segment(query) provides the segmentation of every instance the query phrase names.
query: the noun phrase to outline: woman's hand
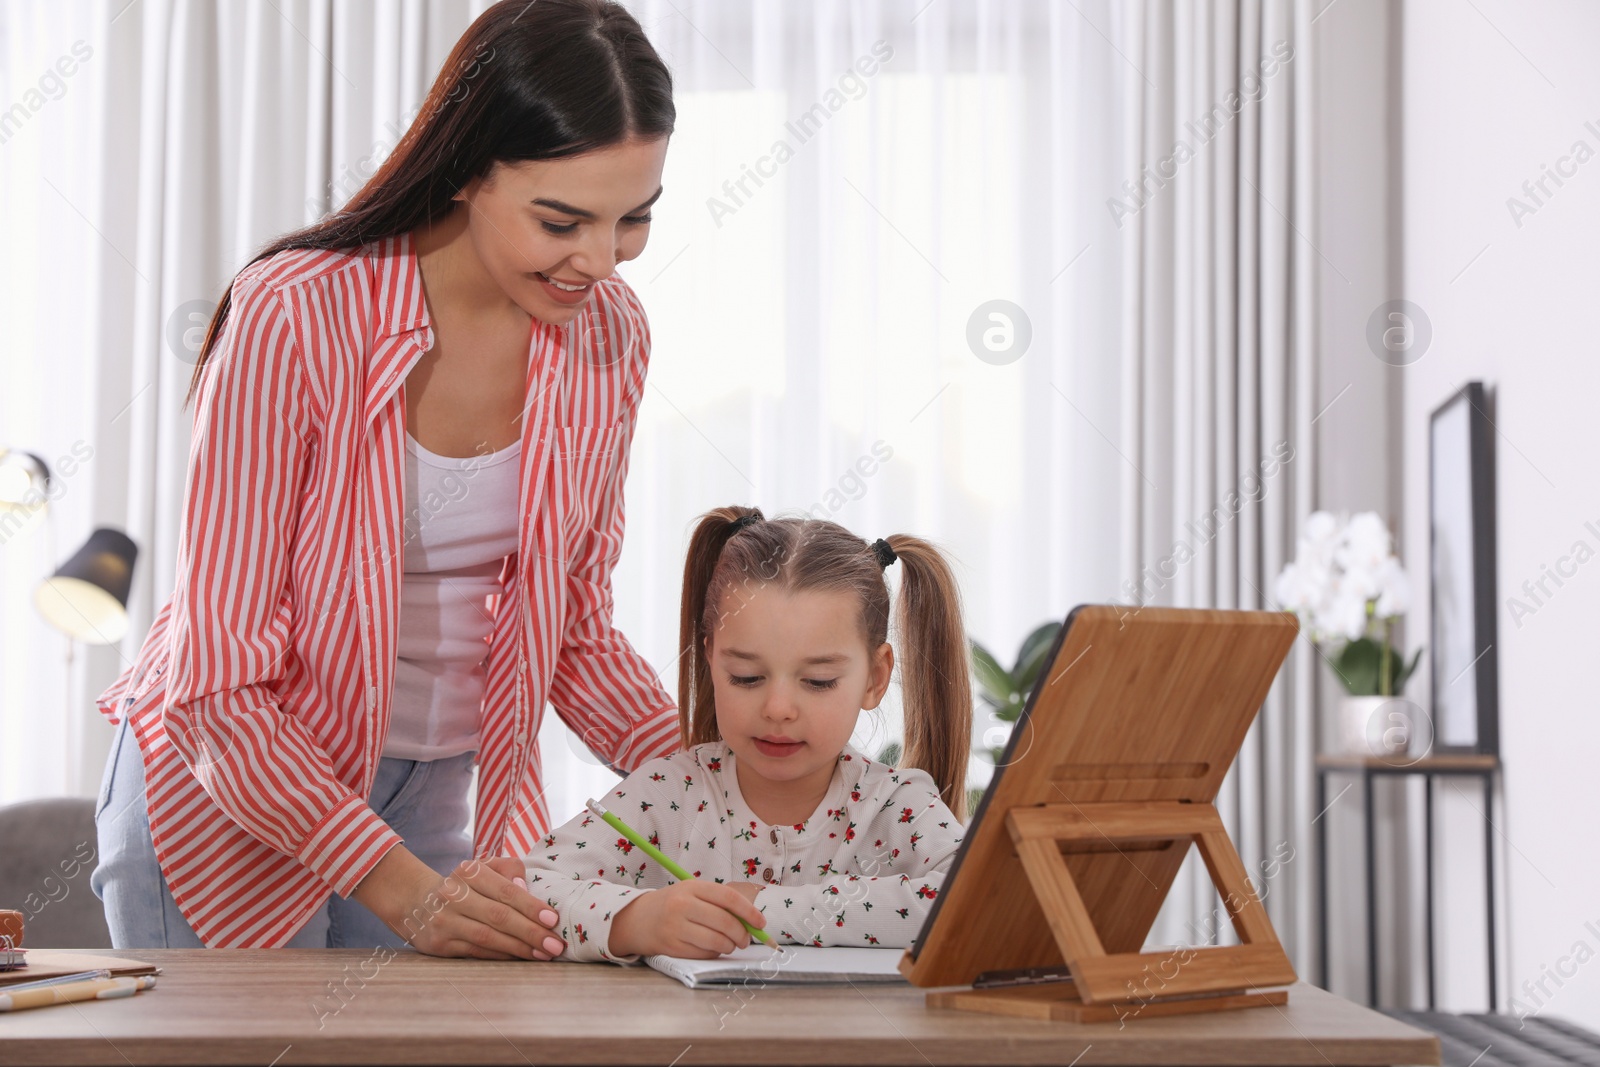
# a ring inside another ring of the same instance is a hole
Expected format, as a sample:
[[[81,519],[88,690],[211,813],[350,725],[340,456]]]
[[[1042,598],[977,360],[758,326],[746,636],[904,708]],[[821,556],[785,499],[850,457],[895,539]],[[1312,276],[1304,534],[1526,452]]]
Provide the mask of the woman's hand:
[[[525,871],[521,861],[508,857],[465,861],[444,878],[399,844],[387,852],[351,894],[419,951],[427,955],[492,959],[552,959],[566,947],[552,931],[559,918],[549,906],[517,883]]]
[[[751,937],[739,920],[743,918],[758,929],[765,926],[765,916],[753,905],[753,885],[717,883],[694,878],[643,893],[631,899],[613,918],[608,950],[616,956],[661,954],[698,959],[712,959],[750,945]]]

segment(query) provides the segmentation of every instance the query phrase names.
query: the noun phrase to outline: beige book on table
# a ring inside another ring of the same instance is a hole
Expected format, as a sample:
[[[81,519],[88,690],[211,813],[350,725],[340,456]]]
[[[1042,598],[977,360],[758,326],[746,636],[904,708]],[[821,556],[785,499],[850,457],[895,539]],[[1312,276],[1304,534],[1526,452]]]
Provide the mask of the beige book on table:
[[[8,985],[96,970],[110,970],[112,977],[130,977],[159,974],[159,967],[134,959],[46,949],[28,948],[26,952],[26,966],[14,970],[0,971],[0,991]]]

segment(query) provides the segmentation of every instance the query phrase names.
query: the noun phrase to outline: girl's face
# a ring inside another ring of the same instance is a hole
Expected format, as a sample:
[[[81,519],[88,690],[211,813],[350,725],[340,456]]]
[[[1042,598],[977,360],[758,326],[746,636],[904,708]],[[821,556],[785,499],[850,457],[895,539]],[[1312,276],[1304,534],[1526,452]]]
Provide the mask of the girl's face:
[[[646,141],[632,140],[565,159],[494,164],[487,174],[468,183],[455,198],[469,205],[467,229],[479,260],[508,298],[528,314],[551,325],[562,325],[576,317],[592,295],[593,285],[611,276],[618,264],[640,256],[648,240],[651,206],[660,194],[667,138]]]
[[[774,785],[782,783],[780,793],[800,798],[825,792],[838,757],[854,730],[860,710],[879,706],[892,674],[893,651],[887,642],[869,651],[860,634],[858,598],[848,591],[787,591],[776,585],[760,585],[742,595],[727,594],[720,622],[707,638],[707,656],[712,671],[718,729],[743,766]]]

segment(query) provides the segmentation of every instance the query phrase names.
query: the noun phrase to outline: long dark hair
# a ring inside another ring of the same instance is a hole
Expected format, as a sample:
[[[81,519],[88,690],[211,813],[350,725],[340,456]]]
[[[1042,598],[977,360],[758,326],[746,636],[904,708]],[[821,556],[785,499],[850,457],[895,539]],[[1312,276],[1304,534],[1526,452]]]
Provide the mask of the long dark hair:
[[[689,746],[719,740],[714,687],[704,642],[727,614],[739,610],[737,600],[771,584],[787,590],[850,591],[860,603],[859,629],[870,651],[887,640],[891,601],[881,562],[864,540],[832,521],[803,518],[764,519],[758,508],[724,507],[703,514],[692,535],[685,567],[680,624],[679,716],[681,733]],[[942,799],[960,821],[965,821],[965,781],[971,733],[972,705],[967,646],[957,584],[947,560],[933,544],[914,536],[899,534],[885,538],[902,568],[895,617],[904,705],[905,737],[900,765],[924,769],[939,787]],[[747,516],[758,521],[735,527],[739,519]]]
[[[562,158],[636,138],[648,140],[671,135],[675,121],[671,74],[630,12],[609,0],[500,0],[476,19],[457,42],[407,132],[377,172],[341,210],[312,225],[274,239],[253,257],[252,263],[289,249],[346,249],[402,233],[450,213],[452,197],[473,179],[486,174],[494,163]],[[231,302],[231,285],[214,312],[197,360],[186,403],[195,395],[206,363],[227,319]]]

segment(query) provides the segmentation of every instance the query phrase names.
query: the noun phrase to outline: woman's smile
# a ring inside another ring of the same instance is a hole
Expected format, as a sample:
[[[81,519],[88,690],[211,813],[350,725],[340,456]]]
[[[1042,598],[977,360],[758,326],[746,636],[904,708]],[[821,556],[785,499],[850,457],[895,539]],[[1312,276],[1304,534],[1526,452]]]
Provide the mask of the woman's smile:
[[[592,283],[586,283],[567,281],[550,277],[541,272],[534,272],[533,276],[539,283],[544,292],[553,300],[565,306],[574,306],[582,303],[588,299],[593,287]]]

